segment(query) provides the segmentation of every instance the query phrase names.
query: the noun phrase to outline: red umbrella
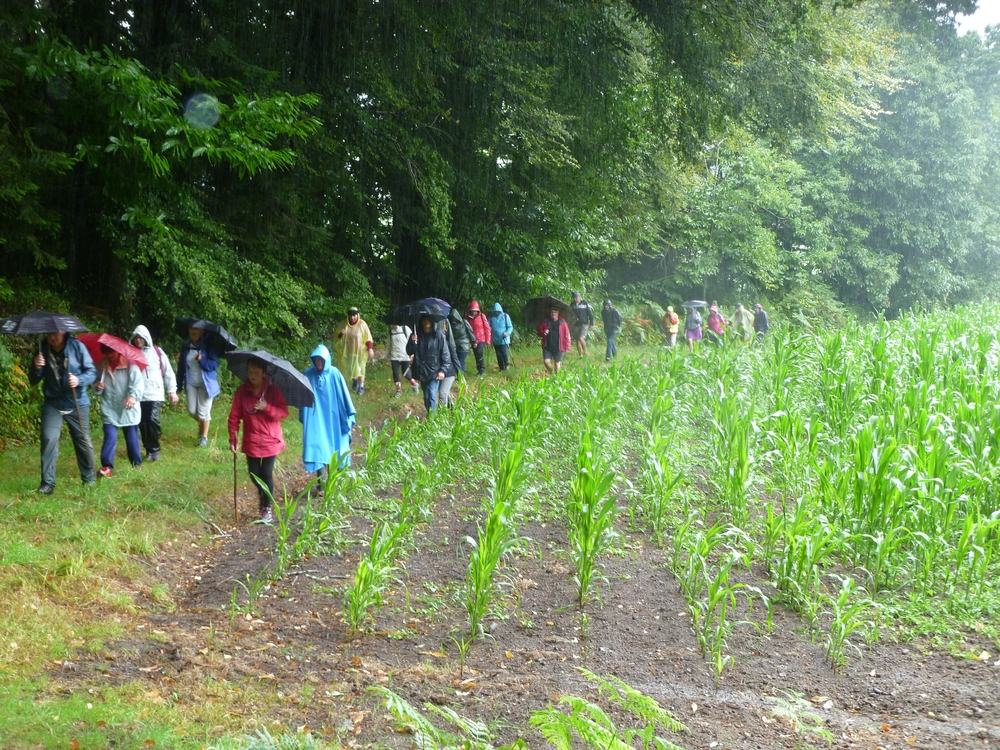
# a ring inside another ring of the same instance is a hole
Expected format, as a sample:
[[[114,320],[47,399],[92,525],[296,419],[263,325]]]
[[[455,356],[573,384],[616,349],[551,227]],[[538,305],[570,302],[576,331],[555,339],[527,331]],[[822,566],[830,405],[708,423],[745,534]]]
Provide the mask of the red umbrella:
[[[122,339],[106,333],[85,333],[77,336],[78,340],[86,346],[95,363],[106,356],[101,350],[101,345],[105,345],[123,356],[127,363],[137,365],[142,371],[146,368],[147,362],[142,351]]]

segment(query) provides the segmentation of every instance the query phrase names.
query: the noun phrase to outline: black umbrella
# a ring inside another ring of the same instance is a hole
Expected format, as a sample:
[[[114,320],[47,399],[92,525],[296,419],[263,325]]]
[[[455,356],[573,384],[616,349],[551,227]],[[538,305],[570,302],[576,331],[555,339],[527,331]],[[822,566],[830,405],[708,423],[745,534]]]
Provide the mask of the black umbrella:
[[[565,303],[550,296],[529,299],[522,310],[522,314],[527,324],[532,327],[537,327],[541,321],[549,319],[551,310],[555,308],[559,310],[560,314],[571,327],[576,321],[576,317],[571,307]]]
[[[699,300],[690,300],[682,303],[682,308],[686,308],[691,309],[708,307],[709,303],[705,301]]]
[[[208,335],[206,339],[206,344],[219,353],[223,353],[235,350],[237,346],[236,339],[220,325],[207,320],[190,317],[180,317],[175,320],[175,330],[181,338],[188,338],[189,328],[196,328],[205,330]]]
[[[32,335],[62,332],[84,332],[89,330],[78,319],[70,315],[37,310],[23,315],[9,317],[0,319],[0,332],[15,335]]]
[[[265,373],[273,385],[279,389],[288,405],[301,408],[314,406],[315,401],[314,392],[308,379],[290,362],[262,350],[254,351],[239,350],[221,354],[227,362],[230,371],[243,380],[247,380],[247,364],[250,359],[256,357],[266,363]]]
[[[414,329],[417,321],[424,316],[430,317],[432,321],[436,323],[447,318],[451,310],[449,303],[437,298],[424,298],[392,310],[386,317],[386,323],[390,325],[402,325],[413,324]]]

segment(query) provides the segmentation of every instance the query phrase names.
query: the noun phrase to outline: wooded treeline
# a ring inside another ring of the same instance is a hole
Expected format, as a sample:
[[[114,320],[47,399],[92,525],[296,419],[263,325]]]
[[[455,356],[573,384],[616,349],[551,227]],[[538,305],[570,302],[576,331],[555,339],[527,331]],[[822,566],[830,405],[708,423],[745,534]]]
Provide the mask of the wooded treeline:
[[[0,11],[0,307],[64,301],[93,309],[123,331],[139,320],[160,328],[177,313],[215,318],[244,338],[321,331],[351,303],[374,319],[387,307],[418,295],[517,304],[530,295],[583,287],[662,303],[694,292],[724,301],[762,298],[819,312],[840,306],[889,311],[977,298],[995,285],[1000,264],[998,85],[1000,35],[957,37],[953,13],[974,10],[975,0],[739,0],[349,0],[318,2],[299,0],[6,0]]]

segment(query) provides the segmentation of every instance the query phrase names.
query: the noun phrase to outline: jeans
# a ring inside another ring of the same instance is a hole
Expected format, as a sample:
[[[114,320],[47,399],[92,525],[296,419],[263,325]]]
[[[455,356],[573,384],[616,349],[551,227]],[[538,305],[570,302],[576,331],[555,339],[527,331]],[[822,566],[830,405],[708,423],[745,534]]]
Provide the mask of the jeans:
[[[441,383],[438,379],[434,379],[430,381],[421,382],[425,407],[429,416],[435,410],[437,403],[437,399]]]
[[[253,482],[257,485],[259,496],[259,508],[262,512],[270,506],[274,491],[273,472],[276,456],[265,457],[261,458],[247,456],[247,464],[250,475],[258,481]]]
[[[481,342],[477,342],[473,350],[475,357],[477,369],[477,373],[481,375],[485,374],[486,370],[484,355],[485,343]]]
[[[607,336],[606,359],[608,360],[617,355],[617,349],[615,343],[615,339],[617,335],[618,331],[614,331],[606,335]]]
[[[60,433],[63,422],[67,424],[72,438],[81,478],[84,482],[93,482],[96,478],[92,445],[90,437],[89,418],[89,406],[80,407],[79,414],[74,410],[64,415],[46,400],[42,405],[41,420],[41,476],[43,485],[55,486],[56,466]]]
[[[163,402],[140,401],[141,417],[139,428],[143,447],[148,454],[158,453],[160,449],[160,442],[162,431],[160,417],[160,413]]]
[[[508,345],[505,344],[494,345],[497,358],[498,365],[501,372],[505,370],[509,367]]]
[[[464,375],[466,371],[466,367],[465,363],[469,353],[468,350],[457,350],[458,360],[458,368]]]
[[[132,426],[124,426],[120,428],[124,434],[129,461],[134,466],[142,466],[142,456],[140,446],[140,426]],[[104,437],[101,454],[102,465],[113,468],[119,428],[115,425],[105,424],[103,428]]]
[[[440,383],[438,391],[438,401],[440,405],[446,407],[454,404],[454,400],[451,393],[452,388],[457,376],[447,376]]]

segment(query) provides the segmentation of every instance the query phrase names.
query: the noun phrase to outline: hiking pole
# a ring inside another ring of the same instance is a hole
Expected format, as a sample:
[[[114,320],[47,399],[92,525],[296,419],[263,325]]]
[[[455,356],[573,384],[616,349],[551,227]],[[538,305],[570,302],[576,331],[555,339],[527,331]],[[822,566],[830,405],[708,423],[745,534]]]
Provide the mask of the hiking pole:
[[[233,456],[234,475],[233,494],[234,524],[238,524],[239,517],[238,513],[237,496],[237,455],[234,451]]]

